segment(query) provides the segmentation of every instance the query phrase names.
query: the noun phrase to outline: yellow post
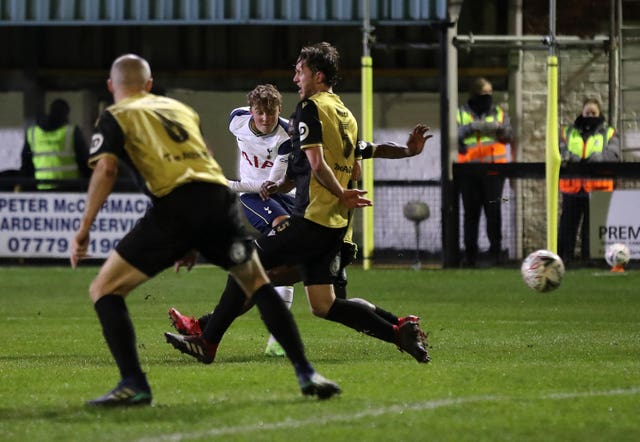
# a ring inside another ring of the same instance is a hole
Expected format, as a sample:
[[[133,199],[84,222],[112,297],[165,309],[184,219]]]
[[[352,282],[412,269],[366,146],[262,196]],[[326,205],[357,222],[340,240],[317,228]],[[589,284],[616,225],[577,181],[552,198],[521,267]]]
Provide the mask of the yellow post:
[[[373,92],[372,69],[372,57],[364,55],[361,59],[361,74],[362,78],[361,89],[361,97],[362,119],[360,131],[360,135],[363,140],[373,142]],[[362,243],[363,267],[367,271],[371,266],[374,244],[374,207],[363,208],[362,217],[362,225],[363,239]],[[363,161],[363,188],[368,191],[368,197],[373,199],[374,185],[374,167],[373,160]]]
[[[561,160],[559,149],[558,106],[558,58],[552,55],[547,58],[548,87],[546,133],[545,171],[546,191],[547,227],[547,249],[557,254],[558,230],[558,197],[559,175]]]

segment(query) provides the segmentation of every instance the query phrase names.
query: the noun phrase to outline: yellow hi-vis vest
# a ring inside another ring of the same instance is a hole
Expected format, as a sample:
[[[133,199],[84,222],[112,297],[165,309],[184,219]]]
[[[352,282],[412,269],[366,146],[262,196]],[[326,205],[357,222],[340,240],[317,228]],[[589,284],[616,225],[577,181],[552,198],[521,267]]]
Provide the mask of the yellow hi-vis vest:
[[[466,153],[458,153],[457,163],[471,162],[492,163],[507,163],[507,153],[506,144],[498,141],[494,138],[490,136],[481,134],[476,132],[463,140],[463,143],[466,148]],[[501,124],[504,122],[505,115],[504,111],[500,106],[495,106],[496,111],[495,115],[491,114],[485,116],[483,120],[487,122],[497,122]],[[459,110],[457,114],[457,124],[460,126],[469,124],[476,120],[469,111]]]
[[[27,139],[31,148],[36,180],[42,180],[71,179],[79,178],[79,173],[75,156],[74,143],[74,127],[71,125],[66,125],[52,131],[45,131],[38,126],[31,126],[27,132]],[[38,184],[38,189],[48,189],[55,188],[54,184]]]
[[[605,146],[605,130],[599,131],[593,134],[585,141],[579,131],[573,126],[563,128],[562,133],[563,141],[565,141],[568,150],[573,154],[584,159],[595,153],[601,153]],[[583,188],[586,192],[597,191],[613,191],[614,185],[613,180],[603,179],[592,179],[573,178],[569,179],[560,179],[559,186],[562,193],[577,193]],[[615,133],[614,128],[608,127],[606,130],[606,143],[608,144]]]

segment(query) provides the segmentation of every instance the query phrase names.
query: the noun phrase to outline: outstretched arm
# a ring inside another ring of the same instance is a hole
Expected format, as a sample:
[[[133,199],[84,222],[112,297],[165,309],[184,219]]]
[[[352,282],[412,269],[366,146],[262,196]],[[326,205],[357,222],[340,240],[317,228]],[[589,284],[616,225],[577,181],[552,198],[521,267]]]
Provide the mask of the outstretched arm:
[[[406,158],[418,155],[423,151],[426,141],[434,136],[428,132],[430,128],[423,124],[417,124],[409,134],[409,136],[405,147],[392,142],[383,143],[375,146],[373,154],[373,158],[386,158],[391,159]]]

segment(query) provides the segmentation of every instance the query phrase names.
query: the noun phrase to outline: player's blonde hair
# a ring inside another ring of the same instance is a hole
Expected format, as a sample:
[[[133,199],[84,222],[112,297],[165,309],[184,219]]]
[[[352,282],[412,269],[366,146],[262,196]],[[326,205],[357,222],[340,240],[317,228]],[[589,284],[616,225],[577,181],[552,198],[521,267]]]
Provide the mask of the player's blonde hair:
[[[247,97],[248,103],[251,108],[255,107],[266,112],[274,112],[280,109],[282,101],[282,96],[276,87],[271,84],[257,85],[253,90],[248,93]]]

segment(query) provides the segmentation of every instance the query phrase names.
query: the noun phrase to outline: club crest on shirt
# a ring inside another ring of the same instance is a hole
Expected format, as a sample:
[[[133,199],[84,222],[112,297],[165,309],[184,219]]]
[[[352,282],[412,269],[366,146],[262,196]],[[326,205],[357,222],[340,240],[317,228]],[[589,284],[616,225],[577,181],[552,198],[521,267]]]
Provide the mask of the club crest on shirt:
[[[100,133],[95,133],[97,134],[93,134],[90,145],[90,152],[88,153],[92,154],[98,151],[102,145],[104,141],[104,136]]]
[[[231,246],[229,250],[229,256],[232,262],[238,264],[242,263],[246,261],[247,254],[247,250],[244,243],[240,242],[234,242]]]
[[[304,141],[307,137],[309,133],[309,130],[307,124],[303,122],[300,122],[298,126],[300,141]]]

